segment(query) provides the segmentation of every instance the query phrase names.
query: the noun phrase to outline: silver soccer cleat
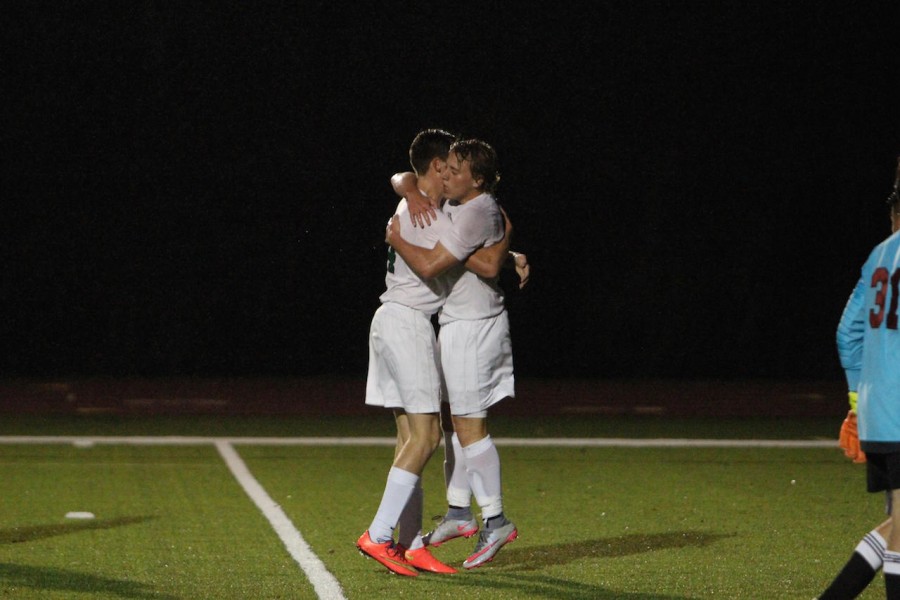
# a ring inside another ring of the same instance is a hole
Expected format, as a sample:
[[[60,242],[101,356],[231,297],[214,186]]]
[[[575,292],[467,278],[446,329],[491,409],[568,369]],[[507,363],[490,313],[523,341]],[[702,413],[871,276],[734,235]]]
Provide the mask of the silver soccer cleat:
[[[478,567],[494,559],[494,557],[504,545],[517,539],[518,534],[515,526],[511,521],[508,524],[499,528],[492,530],[483,530],[480,535],[474,551],[463,563],[463,567],[467,569]]]
[[[469,538],[476,534],[479,528],[477,521],[473,519],[466,520],[448,519],[444,516],[433,531],[432,531],[423,536],[423,541],[425,545],[438,546],[450,540],[460,537]]]

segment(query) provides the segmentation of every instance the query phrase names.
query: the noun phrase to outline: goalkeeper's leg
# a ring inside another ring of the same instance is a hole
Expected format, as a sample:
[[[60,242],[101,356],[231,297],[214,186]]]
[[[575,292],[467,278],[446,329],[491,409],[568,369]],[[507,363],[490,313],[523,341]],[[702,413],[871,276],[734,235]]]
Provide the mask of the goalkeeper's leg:
[[[860,541],[851,557],[837,576],[826,590],[819,596],[819,600],[849,600],[857,597],[869,584],[873,579],[875,575],[882,567],[887,546],[886,538],[889,534],[891,520],[889,519],[870,532]]]
[[[887,600],[900,600],[900,524],[892,523],[887,539],[888,541],[887,552],[885,553],[883,570],[885,579],[886,593]],[[892,464],[894,468],[892,473],[890,497],[891,501],[891,507],[896,506],[900,503],[900,490],[895,483],[897,474],[896,470],[900,461],[898,455],[894,454]]]

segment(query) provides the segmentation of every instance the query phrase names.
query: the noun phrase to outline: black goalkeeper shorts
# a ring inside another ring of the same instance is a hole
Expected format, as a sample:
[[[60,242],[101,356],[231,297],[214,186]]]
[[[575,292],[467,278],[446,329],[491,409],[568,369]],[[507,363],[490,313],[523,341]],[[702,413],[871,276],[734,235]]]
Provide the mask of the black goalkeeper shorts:
[[[900,452],[882,453],[872,453],[866,452],[867,476],[867,491],[872,492],[888,491],[900,489]]]

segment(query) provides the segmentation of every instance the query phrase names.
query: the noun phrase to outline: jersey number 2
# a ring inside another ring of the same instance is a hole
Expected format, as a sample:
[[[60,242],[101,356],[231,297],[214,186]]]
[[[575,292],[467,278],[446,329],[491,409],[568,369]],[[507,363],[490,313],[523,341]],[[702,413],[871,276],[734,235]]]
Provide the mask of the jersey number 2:
[[[885,308],[888,292],[888,283],[890,283],[890,302],[887,312],[886,327],[895,331],[898,327],[898,293],[900,286],[900,269],[895,270],[891,275],[885,267],[879,267],[872,275],[871,288],[877,288],[875,296],[875,307],[869,311],[869,323],[872,328],[880,328],[886,313]]]

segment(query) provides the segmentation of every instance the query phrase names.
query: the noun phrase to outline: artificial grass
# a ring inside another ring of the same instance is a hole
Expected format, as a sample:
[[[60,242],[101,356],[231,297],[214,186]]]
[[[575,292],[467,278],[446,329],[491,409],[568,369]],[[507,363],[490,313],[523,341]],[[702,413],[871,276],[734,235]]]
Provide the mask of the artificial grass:
[[[312,588],[282,546],[264,517],[250,502],[212,446],[195,447],[61,446],[0,446],[0,476],[5,488],[0,500],[0,597],[53,599],[92,598],[212,598],[225,599],[313,597]],[[89,511],[97,515],[95,520],[66,520],[69,511]]]
[[[237,443],[235,447],[257,479],[282,508],[343,587],[347,598],[511,598],[812,598],[828,584],[862,536],[883,518],[882,497],[864,494],[864,467],[850,463],[837,449],[709,448],[550,448],[502,447],[505,505],[521,536],[486,567],[448,577],[424,574],[413,580],[388,575],[383,567],[358,555],[353,544],[371,520],[380,499],[392,454],[391,447],[255,446]],[[270,526],[236,482],[213,446],[161,447],[42,445],[0,445],[0,471],[5,493],[0,500],[0,598],[315,598],[315,593]],[[27,426],[3,422],[4,435],[43,424],[31,434],[98,435],[392,435],[391,419],[350,420],[91,417],[35,421]],[[534,431],[606,437],[715,437],[829,439],[836,421],[767,419],[695,421],[634,417],[492,422],[495,436],[519,437]],[[444,512],[440,449],[425,471],[426,517]],[[434,550],[437,557],[458,566],[471,550],[475,540],[457,540]],[[69,521],[62,517],[69,510],[90,510],[98,516],[94,521]],[[883,584],[879,576],[861,598],[883,597]]]
[[[863,534],[883,519],[881,498],[863,493],[863,468],[848,462],[838,451],[815,449],[559,449],[503,448],[504,501],[508,516],[517,523],[521,538],[503,550],[491,565],[449,577],[424,574],[413,580],[389,575],[381,565],[358,556],[353,544],[375,515],[391,457],[390,448],[282,448],[240,447],[241,452],[253,472],[305,534],[306,539],[344,586],[348,598],[394,597],[459,598],[558,598],[579,600],[597,598],[812,598],[828,584]],[[439,459],[425,471],[426,516],[444,512]],[[457,540],[433,550],[439,558],[457,567],[471,550],[473,540]],[[884,596],[880,576],[862,598]]]

